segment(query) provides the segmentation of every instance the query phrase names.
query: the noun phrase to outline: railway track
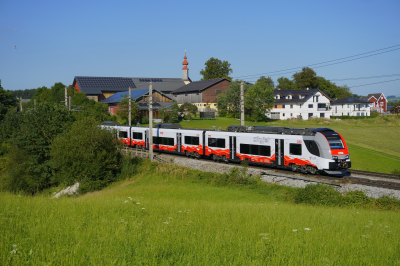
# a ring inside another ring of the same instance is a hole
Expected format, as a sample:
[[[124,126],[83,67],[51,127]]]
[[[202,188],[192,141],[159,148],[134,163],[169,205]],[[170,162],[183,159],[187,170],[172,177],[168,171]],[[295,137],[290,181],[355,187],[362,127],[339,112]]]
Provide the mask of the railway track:
[[[388,178],[386,179],[400,180],[400,176],[398,175],[382,173],[373,172],[357,170],[349,170],[350,174],[359,175],[361,175],[371,177]]]
[[[368,186],[377,187],[396,190],[400,190],[400,178],[399,176],[387,174],[355,170],[350,170],[350,176],[340,177],[324,175],[312,175],[295,172],[286,169],[276,168],[268,168],[263,166],[252,164],[250,162],[249,169],[255,170],[262,175],[266,175],[302,180],[308,182],[312,182],[338,186],[343,186],[349,184],[356,184]],[[173,161],[171,158],[181,158],[186,156],[172,153],[162,153],[154,152],[154,160],[163,163],[167,163]],[[140,156],[144,158],[148,158],[148,151],[139,150],[126,148],[122,150],[125,153],[129,153],[132,155]],[[365,176],[391,179],[399,181],[399,183],[380,180],[370,179],[351,176],[351,174],[363,175]],[[202,158],[196,160],[211,164],[220,165],[226,165],[224,162],[215,162],[211,160]],[[194,160],[192,157],[187,160]]]

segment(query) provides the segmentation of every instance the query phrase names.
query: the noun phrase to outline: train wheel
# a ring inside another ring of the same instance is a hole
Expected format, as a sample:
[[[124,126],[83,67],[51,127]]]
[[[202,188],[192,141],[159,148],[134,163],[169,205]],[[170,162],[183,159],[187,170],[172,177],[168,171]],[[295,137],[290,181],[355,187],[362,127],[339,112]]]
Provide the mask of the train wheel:
[[[214,153],[212,156],[212,159],[216,162],[217,161],[217,157]]]
[[[226,163],[227,165],[229,162],[229,161],[224,154],[222,157],[222,161]]]
[[[200,159],[200,157],[199,153],[195,152],[192,154],[194,154],[194,158],[198,160]]]
[[[189,157],[189,155],[188,151],[185,151],[185,156],[188,157]]]
[[[295,172],[298,170],[298,166],[295,164],[291,164],[292,171]]]
[[[312,174],[314,175],[318,173],[318,171],[315,167],[311,166],[307,166],[307,171]]]

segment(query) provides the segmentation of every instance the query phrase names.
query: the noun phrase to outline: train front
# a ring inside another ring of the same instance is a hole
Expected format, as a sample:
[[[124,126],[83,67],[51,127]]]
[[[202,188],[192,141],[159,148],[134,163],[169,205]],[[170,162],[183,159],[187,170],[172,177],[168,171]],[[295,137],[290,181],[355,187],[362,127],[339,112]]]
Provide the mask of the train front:
[[[331,129],[325,128],[314,130],[315,134],[315,142],[317,142],[320,148],[321,165],[325,173],[332,175],[342,175],[346,174],[348,168],[351,168],[351,163],[348,148],[345,141],[342,136],[338,133]]]

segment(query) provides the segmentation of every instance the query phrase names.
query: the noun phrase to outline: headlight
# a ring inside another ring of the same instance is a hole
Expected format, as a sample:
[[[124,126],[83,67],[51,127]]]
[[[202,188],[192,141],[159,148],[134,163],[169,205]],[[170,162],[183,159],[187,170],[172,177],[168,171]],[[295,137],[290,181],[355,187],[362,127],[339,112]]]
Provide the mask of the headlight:
[[[349,155],[347,155],[346,154],[345,159],[349,159]]]
[[[334,159],[332,160],[337,160],[339,158],[336,156],[331,157]]]

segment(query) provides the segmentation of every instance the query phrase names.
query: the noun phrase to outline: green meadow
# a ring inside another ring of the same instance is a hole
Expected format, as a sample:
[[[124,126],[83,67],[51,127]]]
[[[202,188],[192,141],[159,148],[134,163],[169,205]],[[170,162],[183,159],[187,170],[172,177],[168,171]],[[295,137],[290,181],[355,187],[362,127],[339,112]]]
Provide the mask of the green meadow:
[[[399,211],[384,211],[378,208],[313,206],[304,204],[296,204],[288,198],[295,190],[272,184],[256,185],[223,185],[205,181],[208,175],[175,166],[144,162],[137,174],[123,181],[116,183],[101,191],[90,193],[81,196],[51,199],[52,191],[47,191],[34,197],[0,192],[0,265],[400,265],[400,215]]]
[[[373,118],[355,119],[340,120],[319,118],[307,120],[299,120],[277,121],[259,122],[257,123],[246,121],[246,125],[290,127],[305,128],[314,128],[325,127],[333,129],[341,134],[348,145],[352,164],[352,169],[369,171],[387,173],[400,173],[400,116],[396,115],[387,115]],[[196,119],[189,121],[182,121],[180,124],[185,128],[197,128],[208,129],[212,126],[220,127],[223,131],[230,125],[240,125],[240,121],[232,118],[217,117],[215,120],[202,120]]]

